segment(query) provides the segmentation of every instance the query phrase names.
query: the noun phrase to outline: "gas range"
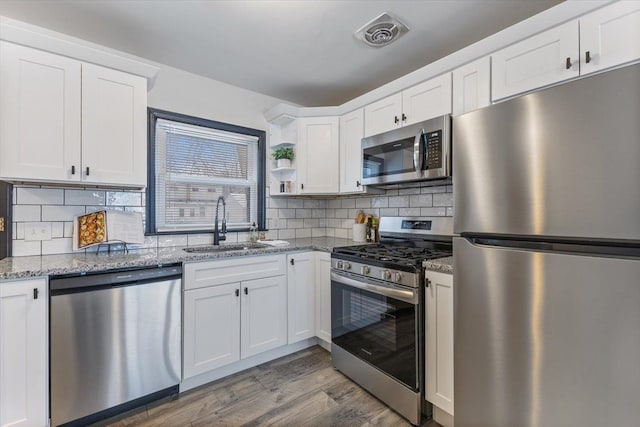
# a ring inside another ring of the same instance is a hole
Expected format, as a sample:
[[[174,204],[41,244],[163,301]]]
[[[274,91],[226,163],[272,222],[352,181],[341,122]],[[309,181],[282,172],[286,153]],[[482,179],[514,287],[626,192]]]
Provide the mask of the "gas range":
[[[452,252],[452,218],[383,217],[380,221],[381,243],[334,248],[331,258],[331,306],[332,358],[334,366],[416,425],[420,425],[424,395],[424,272],[423,260],[449,256]]]
[[[419,286],[422,272],[422,261],[450,256],[452,252],[451,233],[451,218],[429,218],[383,217],[380,221],[381,243],[334,248],[332,255],[332,270],[338,271],[404,286],[415,288]]]

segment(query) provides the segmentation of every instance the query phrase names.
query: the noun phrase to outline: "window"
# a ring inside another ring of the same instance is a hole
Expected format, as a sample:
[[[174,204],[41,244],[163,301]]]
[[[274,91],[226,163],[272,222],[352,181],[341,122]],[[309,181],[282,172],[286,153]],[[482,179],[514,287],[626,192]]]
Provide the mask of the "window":
[[[229,231],[246,230],[255,222],[260,228],[264,228],[265,183],[265,132],[228,124],[153,109],[149,109],[149,174],[147,196],[147,233],[152,234],[212,231],[218,198],[222,196],[226,202],[227,226]],[[222,203],[218,218],[222,219]]]

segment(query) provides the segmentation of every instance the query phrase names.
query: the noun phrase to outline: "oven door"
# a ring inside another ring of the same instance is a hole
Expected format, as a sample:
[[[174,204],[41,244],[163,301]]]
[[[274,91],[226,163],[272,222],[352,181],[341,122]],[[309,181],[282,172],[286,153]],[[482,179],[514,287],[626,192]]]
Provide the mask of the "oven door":
[[[415,391],[419,391],[418,366],[419,361],[418,350],[419,289],[402,289],[387,287],[373,281],[365,281],[332,271],[331,276],[331,304],[332,342],[360,359],[365,361],[406,385]]]

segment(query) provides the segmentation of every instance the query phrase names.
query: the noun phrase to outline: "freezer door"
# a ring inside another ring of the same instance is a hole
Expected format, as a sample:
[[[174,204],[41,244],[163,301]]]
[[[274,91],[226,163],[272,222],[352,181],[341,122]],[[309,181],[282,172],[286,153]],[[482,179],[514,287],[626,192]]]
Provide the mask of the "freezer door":
[[[476,233],[560,236],[575,238],[623,239],[640,240],[640,117],[640,63],[548,89],[456,117],[453,124],[453,158],[455,211],[454,228],[456,233]]]
[[[623,259],[479,246],[460,237],[454,240],[455,300],[455,340],[454,379],[455,427],[516,427],[637,426],[640,416],[640,259]]]

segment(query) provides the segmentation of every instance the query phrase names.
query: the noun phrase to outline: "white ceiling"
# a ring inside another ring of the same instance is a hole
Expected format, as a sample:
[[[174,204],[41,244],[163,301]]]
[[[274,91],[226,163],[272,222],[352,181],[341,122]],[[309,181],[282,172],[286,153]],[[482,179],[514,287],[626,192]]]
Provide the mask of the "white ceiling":
[[[54,0],[0,0],[0,14],[211,78],[305,106],[338,105],[434,61],[557,4],[562,0],[289,0]],[[384,11],[392,12],[411,28],[408,34],[383,49],[370,47],[353,38],[353,32]]]

